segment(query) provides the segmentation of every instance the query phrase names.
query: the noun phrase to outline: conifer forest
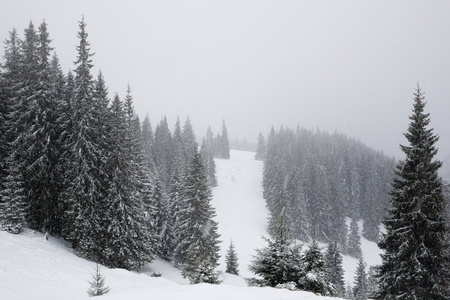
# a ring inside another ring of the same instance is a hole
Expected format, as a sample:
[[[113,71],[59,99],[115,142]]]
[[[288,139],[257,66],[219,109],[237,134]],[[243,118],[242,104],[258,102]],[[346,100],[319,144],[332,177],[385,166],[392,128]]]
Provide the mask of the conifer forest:
[[[106,267],[140,271],[157,258],[174,264],[191,284],[205,283],[220,284],[218,265],[221,239],[216,209],[212,206],[213,188],[221,185],[216,176],[216,159],[230,160],[230,144],[225,119],[214,120],[221,130],[214,134],[210,126],[203,135],[195,133],[190,118],[171,120],[164,116],[156,123],[152,123],[148,115],[141,120],[135,110],[132,87],[127,85],[124,98],[111,94],[102,72],[93,74],[95,56],[91,49],[87,23],[83,17],[78,24],[78,42],[72,71],[63,72],[45,21],[36,28],[32,21],[22,32],[13,28],[4,44],[0,74],[0,229],[12,234],[21,234],[26,228],[60,238],[69,244],[77,255]],[[248,285],[307,291],[320,295],[352,299],[450,299],[449,198],[448,184],[438,175],[443,162],[436,159],[438,135],[430,126],[431,115],[427,113],[424,93],[418,84],[412,102],[409,128],[404,128],[407,144],[400,146],[405,158],[399,161],[342,133],[307,129],[301,126],[272,128],[257,137],[255,159],[263,163],[261,189],[268,211],[266,247],[255,249],[254,261],[248,267],[255,277],[246,279]],[[381,265],[367,270],[361,248],[361,238],[376,243],[383,251]],[[225,273],[239,276],[239,253],[233,241],[223,241],[227,248]],[[348,255],[358,260],[358,268],[351,288],[343,279],[342,255]],[[96,276],[103,281],[97,265]]]

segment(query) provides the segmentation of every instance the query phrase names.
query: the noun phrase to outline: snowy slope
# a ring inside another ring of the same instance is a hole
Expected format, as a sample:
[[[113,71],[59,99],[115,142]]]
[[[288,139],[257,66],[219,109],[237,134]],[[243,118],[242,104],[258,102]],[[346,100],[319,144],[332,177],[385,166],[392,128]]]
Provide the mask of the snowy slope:
[[[265,204],[265,200],[262,197],[262,162],[254,159],[255,153],[243,151],[235,151],[231,150],[231,156],[230,160],[216,159],[218,185],[213,191],[213,196],[212,206],[216,208],[217,212],[217,217],[216,219],[219,223],[219,232],[221,236],[222,243],[221,248],[221,264],[220,269],[225,271],[225,255],[232,239],[238,256],[240,275],[244,277],[252,277],[254,275],[248,271],[248,265],[255,253],[255,249],[263,247],[264,243],[261,237],[266,234],[266,226],[268,218],[268,211]]]
[[[47,242],[42,234],[27,230],[19,235],[13,235],[0,231],[0,299],[87,299],[88,280],[90,280],[95,264],[76,256],[66,243],[51,237]],[[254,152],[232,151],[230,160],[217,160],[219,186],[213,190],[214,199],[212,204],[216,207],[219,224],[219,231],[222,235],[222,261],[232,238],[238,255],[241,275],[245,277],[252,277],[247,268],[255,249],[264,245],[261,235],[265,235],[267,212],[261,191],[262,163],[254,160]],[[251,300],[280,299],[305,299],[318,300],[331,298],[317,296],[306,292],[296,292],[266,288],[245,287],[245,281],[240,277],[222,273],[220,286],[206,284],[190,285],[181,277],[180,272],[164,261],[157,260],[141,273],[131,272],[123,270],[102,268],[107,284],[112,289],[103,299],[247,299]],[[377,261],[379,251],[374,244],[363,240],[363,250],[367,262]],[[352,282],[357,261],[352,258],[345,258],[344,263],[347,271],[346,280]],[[154,271],[162,273],[162,277],[156,278],[148,276]],[[222,272],[225,268],[223,263],[218,269]]]
[[[266,236],[266,227],[269,214],[262,196],[262,183],[263,163],[254,159],[255,153],[251,152],[231,150],[231,156],[230,160],[216,159],[218,186],[213,190],[214,198],[212,204],[217,210],[217,219],[222,240],[221,251],[221,262],[220,270],[225,271],[224,261],[226,252],[232,239],[238,255],[240,275],[244,277],[251,277],[255,275],[248,271],[248,266],[251,261],[256,249],[266,245],[260,236]],[[381,264],[380,250],[375,243],[362,238],[361,245],[364,259],[368,266]],[[344,256],[343,261],[346,282],[353,283],[358,260],[349,256]],[[358,222],[360,232],[362,236],[362,222]],[[327,245],[320,244],[324,251]]]

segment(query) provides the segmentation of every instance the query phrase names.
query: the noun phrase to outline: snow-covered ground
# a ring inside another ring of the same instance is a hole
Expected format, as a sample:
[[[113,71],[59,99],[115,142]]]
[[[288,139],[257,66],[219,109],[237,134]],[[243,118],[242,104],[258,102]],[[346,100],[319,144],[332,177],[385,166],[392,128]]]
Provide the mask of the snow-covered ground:
[[[77,257],[65,242],[51,237],[47,241],[42,234],[27,230],[19,235],[13,235],[0,231],[0,299],[10,300],[15,299],[87,299],[88,282],[94,270],[95,263]],[[231,160],[216,160],[219,186],[213,190],[214,198],[212,205],[216,207],[222,243],[220,272],[226,268],[223,261],[232,238],[239,260],[240,273],[244,277],[253,276],[248,270],[248,265],[257,249],[265,245],[261,237],[265,232],[268,213],[266,209],[261,187],[262,171],[262,163],[254,160],[254,153],[241,151],[231,151]],[[207,284],[191,285],[181,277],[180,272],[165,261],[157,260],[140,273],[102,267],[102,272],[111,291],[102,298],[107,299],[245,299],[251,300],[280,299],[306,299],[317,300],[330,298],[317,296],[311,293],[265,288],[247,287],[243,278],[227,274],[221,275],[222,285],[209,285]],[[365,260],[369,265],[378,264],[380,251],[375,244],[362,239],[362,248]],[[345,279],[352,283],[358,260],[348,257],[344,257]],[[158,278],[148,276],[154,271],[159,273],[163,276]]]

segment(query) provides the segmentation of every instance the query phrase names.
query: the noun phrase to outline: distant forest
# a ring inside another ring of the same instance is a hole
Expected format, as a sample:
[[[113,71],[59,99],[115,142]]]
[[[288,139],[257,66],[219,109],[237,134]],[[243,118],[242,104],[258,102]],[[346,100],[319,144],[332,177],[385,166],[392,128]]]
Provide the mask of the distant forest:
[[[377,241],[379,237],[379,227],[388,207],[388,195],[395,165],[394,159],[372,149],[360,142],[337,133],[332,134],[300,128],[293,129],[281,127],[278,131],[272,129],[267,138],[259,136],[256,158],[264,161],[263,193],[273,221],[277,222],[282,217],[291,223],[291,234],[300,240],[307,241],[313,238],[326,243],[337,241],[342,251],[347,251],[349,229],[345,218],[350,218],[355,221],[360,219],[364,220],[363,234],[368,240]]]

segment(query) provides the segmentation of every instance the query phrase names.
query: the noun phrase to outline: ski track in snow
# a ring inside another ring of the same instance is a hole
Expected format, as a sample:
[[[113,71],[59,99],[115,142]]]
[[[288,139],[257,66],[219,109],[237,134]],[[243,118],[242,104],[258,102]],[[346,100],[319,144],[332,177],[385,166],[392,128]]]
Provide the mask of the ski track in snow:
[[[246,299],[250,300],[295,299],[315,300],[336,298],[321,297],[307,292],[295,292],[270,288],[247,287],[244,278],[254,276],[247,269],[256,249],[266,245],[261,237],[266,234],[266,227],[268,214],[262,194],[262,162],[253,160],[255,153],[231,150],[231,160],[216,160],[217,166],[218,187],[213,189],[214,198],[212,204],[216,209],[222,243],[220,265],[218,269],[221,273],[222,285],[211,285],[205,284],[191,285],[181,276],[180,271],[174,268],[166,261],[156,260],[140,273],[102,267],[101,272],[105,276],[106,284],[111,290],[103,299],[210,299]],[[21,235],[12,235],[0,230],[0,300],[37,299],[68,299],[88,299],[87,290],[94,271],[95,263],[77,257],[67,243],[52,237],[47,241],[42,233],[26,230]],[[235,245],[241,277],[222,273],[225,269],[225,255],[231,239]],[[380,264],[379,251],[375,243],[362,239],[362,249],[365,261],[370,265]],[[352,283],[357,264],[357,259],[344,256],[345,281]],[[148,276],[154,272],[162,273],[162,277],[157,278]],[[359,223],[361,231],[363,225]],[[323,250],[326,245],[321,244]]]

